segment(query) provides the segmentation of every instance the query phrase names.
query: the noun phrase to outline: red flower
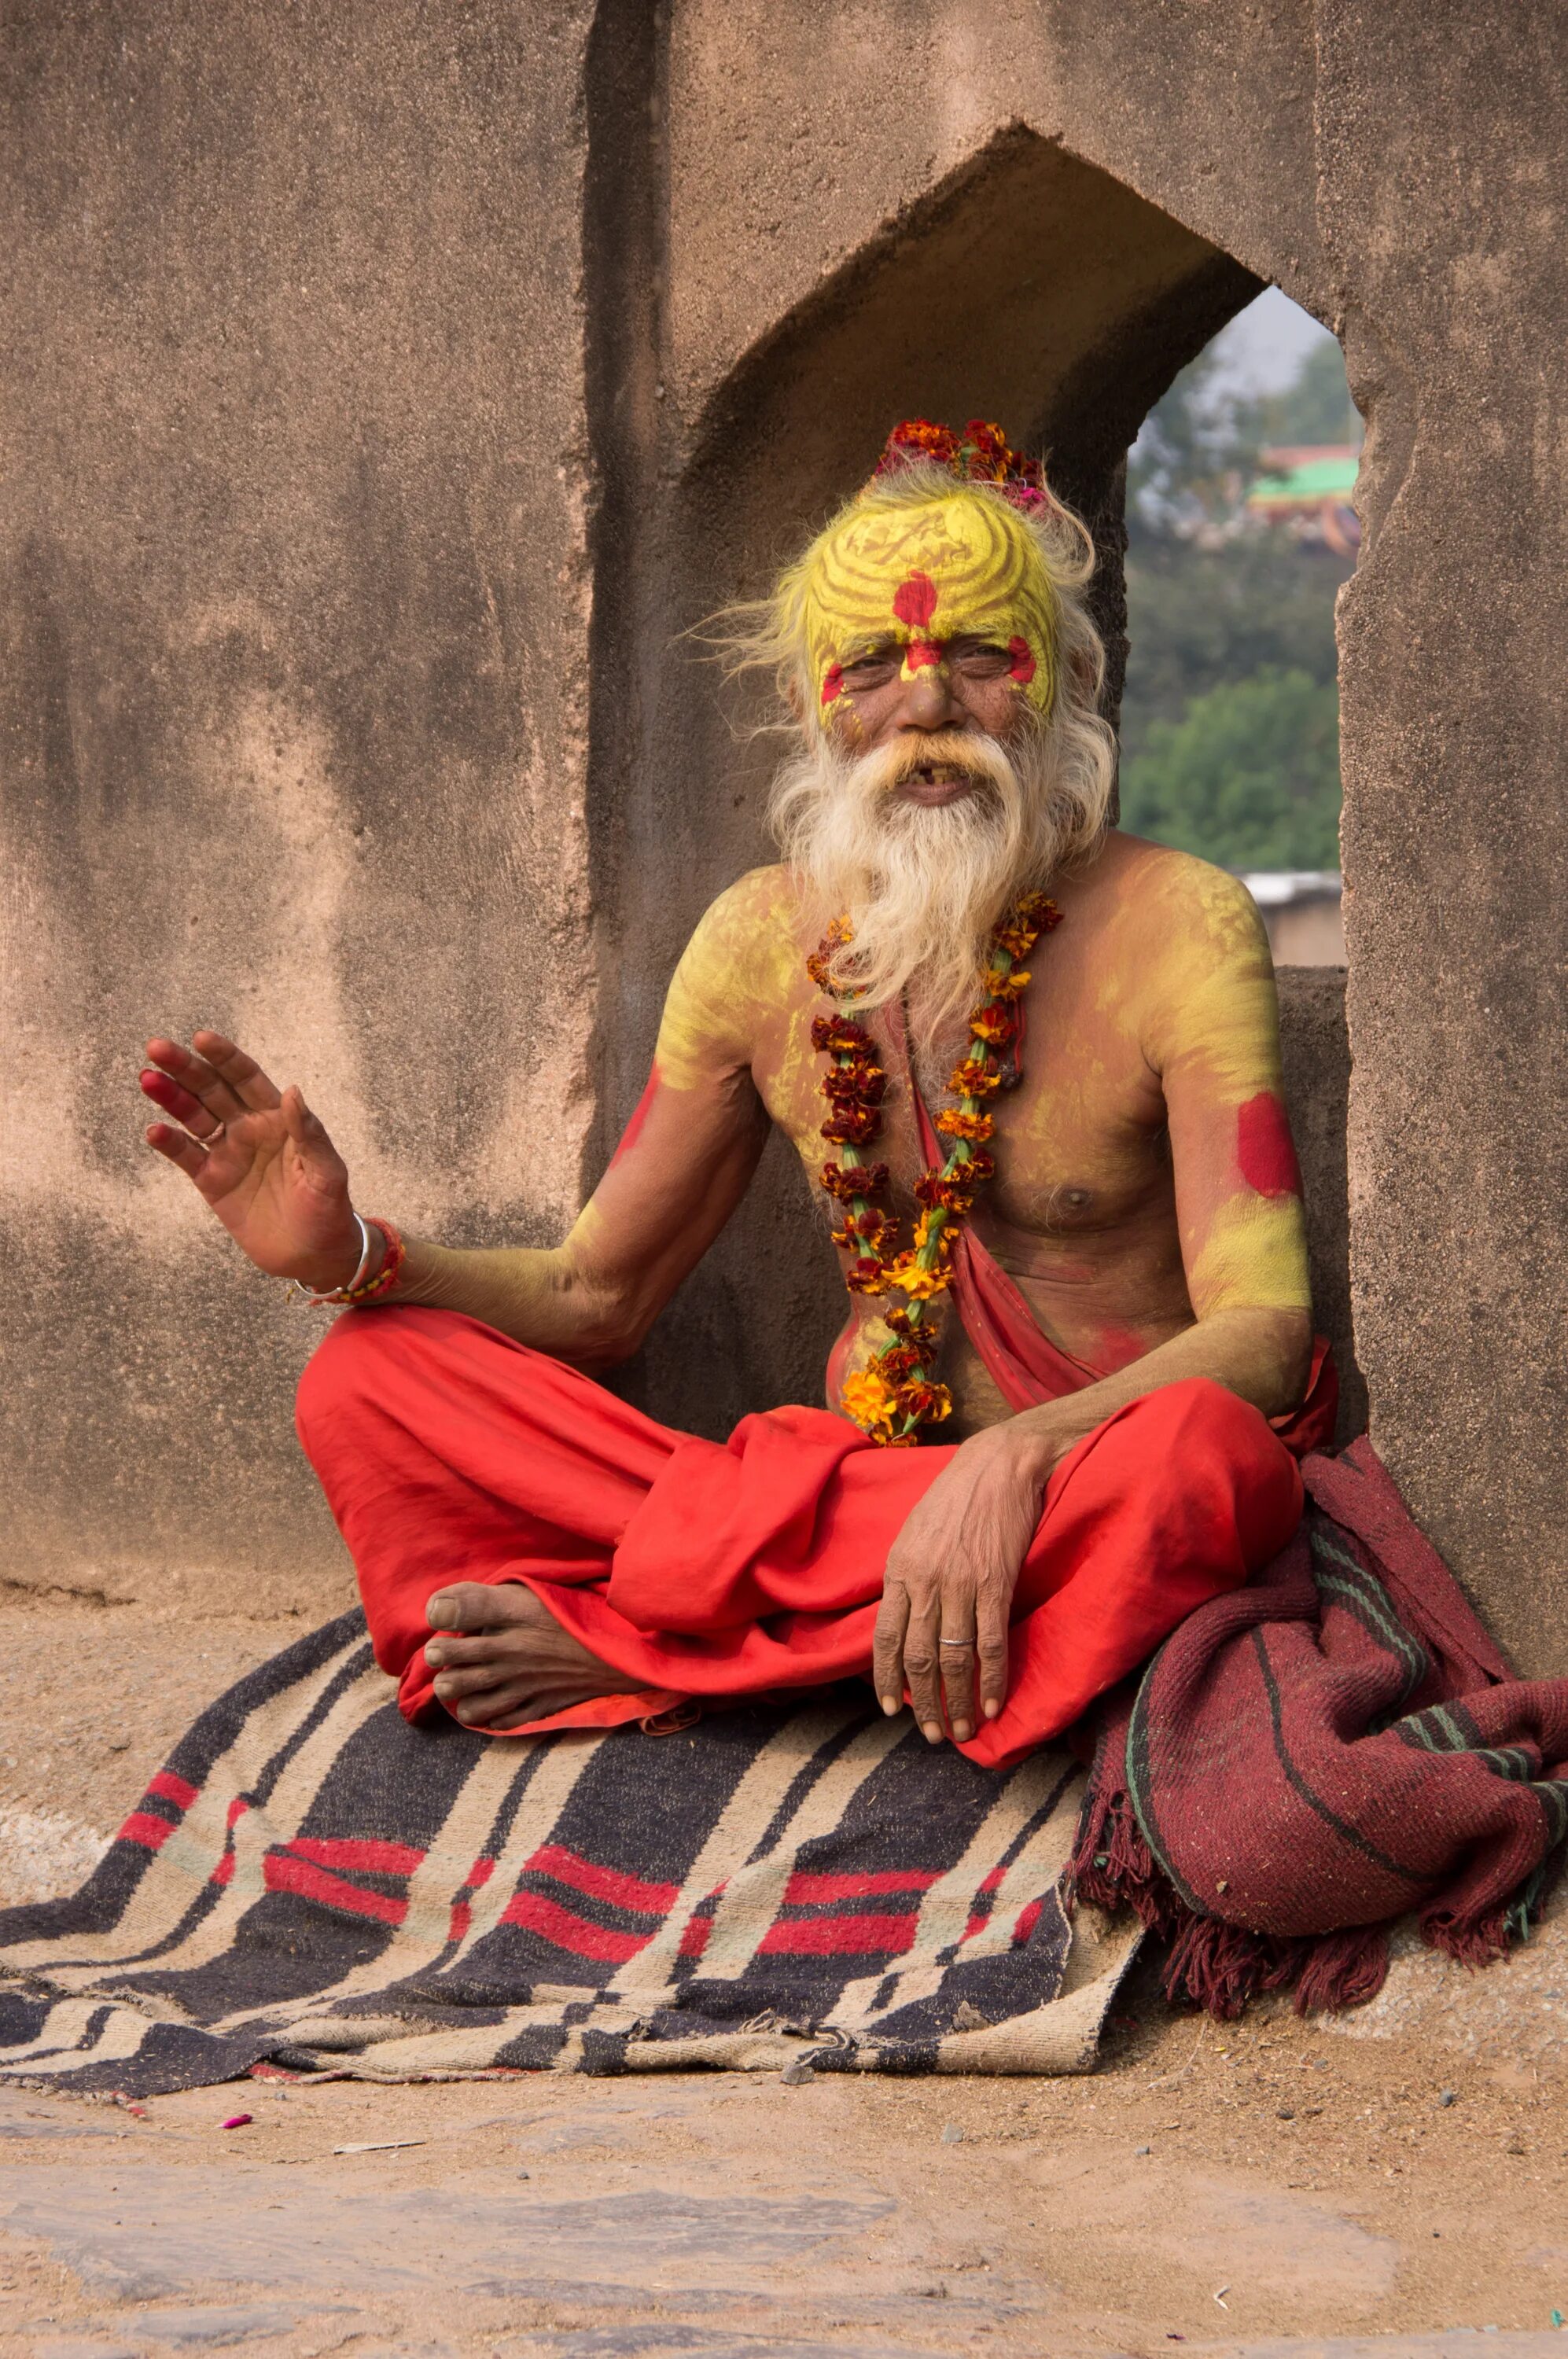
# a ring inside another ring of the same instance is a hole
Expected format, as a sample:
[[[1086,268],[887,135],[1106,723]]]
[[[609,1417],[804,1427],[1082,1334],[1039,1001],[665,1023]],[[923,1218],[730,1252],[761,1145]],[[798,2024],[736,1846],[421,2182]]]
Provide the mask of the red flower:
[[[821,1093],[837,1107],[857,1105],[874,1106],[880,1103],[886,1092],[887,1079],[885,1069],[864,1061],[831,1068],[821,1082]]]
[[[833,1160],[822,1165],[820,1176],[822,1187],[837,1201],[848,1202],[858,1197],[870,1201],[881,1195],[887,1188],[889,1174],[887,1163],[845,1167]]]
[[[1000,1077],[983,1057],[969,1056],[954,1068],[949,1078],[949,1089],[961,1097],[986,1097],[1000,1089]]]
[[[928,1171],[915,1181],[914,1190],[917,1200],[928,1209],[940,1209],[961,1217],[971,1210],[974,1200],[973,1189],[964,1183],[968,1180],[968,1167],[960,1167],[959,1174],[951,1179],[937,1171]]]
[[[1018,1019],[1014,1012],[1001,1005],[988,1005],[977,1010],[971,1017],[969,1027],[975,1037],[991,1045],[1004,1045],[1014,1038],[1018,1029]]]
[[[952,1412],[952,1396],[947,1386],[921,1377],[899,1385],[896,1405],[903,1414],[921,1421],[942,1421]]]
[[[860,1051],[869,1054],[875,1049],[871,1036],[861,1025],[840,1014],[813,1017],[811,1034],[813,1049],[822,1052],[851,1053]]]
[[[820,1126],[821,1136],[831,1143],[861,1146],[871,1143],[880,1132],[880,1115],[876,1109],[868,1107],[847,1107],[836,1113],[832,1119]]]

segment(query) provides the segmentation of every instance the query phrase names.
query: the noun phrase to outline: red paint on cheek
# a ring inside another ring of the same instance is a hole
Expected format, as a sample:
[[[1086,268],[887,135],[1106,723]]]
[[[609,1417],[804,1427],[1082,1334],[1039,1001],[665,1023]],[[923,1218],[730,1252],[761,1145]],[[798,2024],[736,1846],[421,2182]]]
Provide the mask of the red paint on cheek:
[[[922,632],[927,629],[934,614],[938,594],[936,585],[928,575],[918,571],[911,574],[894,593],[892,606],[896,619],[915,632]]]
[[[1257,1193],[1272,1198],[1301,1194],[1301,1180],[1286,1111],[1277,1093],[1262,1092],[1242,1104],[1237,1111],[1237,1162],[1243,1179]]]
[[[654,1098],[660,1085],[661,1079],[657,1063],[652,1070],[647,1085],[613,1155],[609,1168],[612,1171],[634,1147],[645,1124]]]
[[[836,662],[831,665],[824,675],[821,693],[821,703],[824,707],[833,702],[841,694],[843,687],[843,666]]]
[[[1026,639],[1020,636],[1013,636],[1008,643],[1008,651],[1012,659],[1009,669],[1009,677],[1020,686],[1028,686],[1034,679],[1037,668],[1036,658]]]
[[[913,673],[920,669],[939,665],[942,659],[942,649],[933,642],[916,639],[911,641],[906,650],[905,662],[908,669]]]

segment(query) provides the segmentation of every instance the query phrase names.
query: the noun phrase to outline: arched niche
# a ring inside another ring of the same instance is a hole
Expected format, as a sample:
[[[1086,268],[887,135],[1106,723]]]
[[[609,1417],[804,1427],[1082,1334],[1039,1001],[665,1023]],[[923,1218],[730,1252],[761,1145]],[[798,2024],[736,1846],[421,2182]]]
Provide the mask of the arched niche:
[[[615,956],[606,981],[606,1147],[643,1085],[663,985],[702,908],[741,872],[771,857],[760,819],[780,739],[747,730],[745,703],[681,634],[729,602],[760,593],[783,559],[869,473],[889,425],[903,416],[997,419],[1015,440],[1047,453],[1053,484],[1090,521],[1102,554],[1095,600],[1111,652],[1113,714],[1125,660],[1122,494],[1127,447],[1175,375],[1264,284],[1242,264],[1102,169],[1027,129],[1010,126],[823,282],[740,357],[692,421],[663,499],[644,511],[633,596],[620,584],[620,648],[600,648],[637,706],[633,738],[615,767],[614,825],[602,829],[601,902]],[[820,1399],[824,1352],[843,1316],[834,1262],[796,1158],[775,1139],[744,1209],[659,1323],[626,1387],[672,1422],[719,1435],[744,1411],[787,1398]]]

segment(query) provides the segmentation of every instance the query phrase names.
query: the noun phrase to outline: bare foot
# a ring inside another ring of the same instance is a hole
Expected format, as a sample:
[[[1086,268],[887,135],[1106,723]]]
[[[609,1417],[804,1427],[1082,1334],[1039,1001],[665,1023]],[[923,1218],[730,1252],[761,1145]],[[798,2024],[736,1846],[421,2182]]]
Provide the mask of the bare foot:
[[[427,1603],[427,1621],[440,1634],[424,1647],[426,1663],[440,1673],[433,1683],[437,1699],[464,1725],[480,1728],[542,1719],[588,1699],[635,1691],[637,1682],[606,1666],[564,1631],[529,1589],[517,1583],[457,1582],[435,1593]]]

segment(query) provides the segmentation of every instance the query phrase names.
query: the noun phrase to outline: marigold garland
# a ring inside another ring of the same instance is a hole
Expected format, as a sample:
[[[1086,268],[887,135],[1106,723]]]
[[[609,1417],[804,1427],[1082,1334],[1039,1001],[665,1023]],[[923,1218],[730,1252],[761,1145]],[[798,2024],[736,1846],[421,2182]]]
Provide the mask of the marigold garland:
[[[924,1170],[914,1186],[920,1208],[910,1246],[898,1251],[899,1223],[880,1207],[890,1179],[886,1162],[867,1162],[861,1152],[879,1136],[887,1078],[867,1030],[842,1010],[812,1019],[811,1045],[833,1060],[820,1086],[830,1110],[821,1135],[841,1153],[821,1168],[821,1183],[840,1212],[833,1240],[848,1255],[844,1278],[851,1292],[877,1297],[896,1288],[907,1299],[885,1314],[893,1341],[843,1383],[840,1398],[845,1414],[881,1446],[915,1447],[922,1426],[940,1422],[952,1412],[951,1394],[933,1375],[941,1334],[927,1307],[950,1286],[952,1244],[972,1208],[975,1188],[995,1176],[995,1159],[987,1147],[996,1125],[985,1104],[1003,1084],[996,1055],[1018,1037],[1017,1001],[1031,977],[1018,964],[1062,919],[1050,897],[1038,891],[1023,896],[994,932],[982,999],[968,1019],[971,1047],[949,1077],[958,1104],[936,1116],[936,1129],[953,1143],[943,1165]],[[833,954],[854,939],[846,919],[834,919],[806,966],[812,982],[832,998]]]

